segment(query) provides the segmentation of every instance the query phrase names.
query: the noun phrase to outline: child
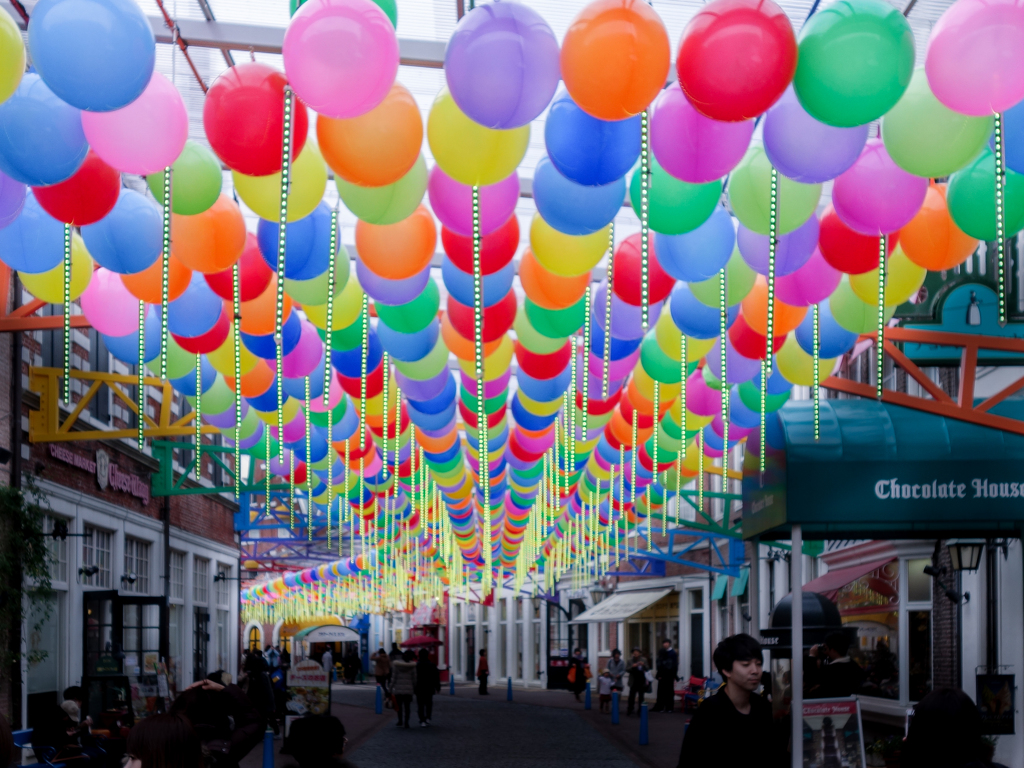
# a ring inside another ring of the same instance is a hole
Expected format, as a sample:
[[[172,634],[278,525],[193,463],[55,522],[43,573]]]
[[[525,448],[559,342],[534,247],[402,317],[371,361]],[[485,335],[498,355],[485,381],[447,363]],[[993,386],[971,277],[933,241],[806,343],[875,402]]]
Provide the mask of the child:
[[[605,667],[602,671],[598,679],[598,688],[600,707],[600,712],[606,712],[610,711],[611,694],[614,681],[609,670]]]

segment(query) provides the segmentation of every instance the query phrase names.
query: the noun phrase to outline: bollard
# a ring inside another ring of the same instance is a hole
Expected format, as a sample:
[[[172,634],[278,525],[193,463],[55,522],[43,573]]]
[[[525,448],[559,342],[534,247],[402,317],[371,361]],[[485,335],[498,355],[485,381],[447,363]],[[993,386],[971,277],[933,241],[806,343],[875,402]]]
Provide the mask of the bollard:
[[[375,701],[375,714],[382,714],[383,706],[383,691],[382,687],[378,684],[376,688]]]
[[[451,696],[455,696],[455,682],[453,673],[449,669],[449,693]]]
[[[613,690],[612,694],[611,709],[611,724],[619,724],[620,704],[620,692],[617,690]]]
[[[272,729],[269,728],[265,731],[263,743],[263,757],[262,768],[274,768],[275,763],[274,746],[274,734]]]
[[[648,745],[648,709],[646,703],[640,705],[640,720],[639,743],[641,745]]]
[[[513,701],[512,679],[510,675],[507,679],[507,701],[509,702]]]
[[[591,710],[592,706],[591,697],[591,686],[590,681],[586,683],[585,693],[584,710]]]

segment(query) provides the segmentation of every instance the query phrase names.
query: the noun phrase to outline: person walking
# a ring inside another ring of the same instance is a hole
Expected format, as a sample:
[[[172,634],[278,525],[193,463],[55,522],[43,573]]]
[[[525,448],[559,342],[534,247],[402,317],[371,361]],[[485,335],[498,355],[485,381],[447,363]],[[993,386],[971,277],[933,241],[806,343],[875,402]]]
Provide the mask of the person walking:
[[[333,656],[330,646],[328,646],[322,655],[321,662],[326,673],[327,674],[328,684],[332,683],[334,678],[333,675],[334,671]]]
[[[640,648],[633,648],[630,662],[627,667],[629,691],[627,716],[634,714],[634,703],[636,703],[636,711],[639,716],[639,707],[643,705],[647,684],[648,664],[646,658],[642,656]]]
[[[612,689],[621,692],[624,690],[623,679],[626,669],[626,665],[622,657],[621,651],[617,648],[612,650],[611,657],[607,665],[607,669],[612,679]]]
[[[397,727],[410,728],[409,724],[412,698],[416,690],[417,678],[417,667],[414,654],[407,650],[401,658],[392,661],[392,690],[395,700],[395,708],[398,715]]]
[[[389,680],[391,672],[391,660],[382,646],[371,658],[374,665],[374,673],[376,681],[382,688],[382,692],[386,699],[389,694]]]
[[[420,649],[416,669],[416,693],[418,716],[421,727],[426,727],[431,724],[432,712],[432,701],[434,694],[440,692],[440,677],[437,665],[430,660],[429,653],[426,649]]]
[[[572,658],[570,659],[569,676],[570,689],[573,693],[576,701],[580,701],[580,694],[586,689],[587,675],[590,666],[585,662],[580,648],[576,648]]]
[[[487,649],[484,648],[479,651],[479,659],[476,672],[479,682],[479,695],[488,695],[487,685],[489,673],[487,654]]]
[[[662,648],[658,653],[656,664],[657,696],[653,712],[674,712],[674,684],[678,677],[678,654],[672,646],[671,641],[666,638],[662,643]]]

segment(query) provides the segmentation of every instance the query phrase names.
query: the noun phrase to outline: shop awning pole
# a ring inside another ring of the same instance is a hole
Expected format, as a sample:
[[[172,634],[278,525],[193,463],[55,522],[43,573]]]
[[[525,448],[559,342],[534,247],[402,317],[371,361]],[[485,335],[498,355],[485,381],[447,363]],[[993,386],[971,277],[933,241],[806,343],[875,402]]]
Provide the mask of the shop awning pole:
[[[792,603],[791,625],[792,689],[791,708],[792,768],[803,768],[803,723],[802,719],[803,699],[803,607],[802,531],[800,524],[793,524],[791,538],[792,552],[791,565]]]

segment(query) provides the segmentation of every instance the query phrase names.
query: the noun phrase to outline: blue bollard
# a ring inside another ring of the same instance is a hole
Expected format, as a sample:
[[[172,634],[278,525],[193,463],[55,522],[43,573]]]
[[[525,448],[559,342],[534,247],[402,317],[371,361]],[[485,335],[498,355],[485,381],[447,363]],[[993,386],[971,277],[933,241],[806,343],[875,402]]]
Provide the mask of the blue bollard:
[[[639,743],[641,745],[648,745],[648,709],[646,703],[640,705],[640,720]]]
[[[512,679],[510,675],[507,679],[507,701],[509,702],[513,701]]]
[[[449,669],[449,693],[451,696],[455,696],[455,682],[453,673]]]
[[[262,768],[274,768],[275,763],[274,746],[274,732],[269,728],[265,731],[263,743],[263,757]]]
[[[584,710],[591,710],[592,706],[591,699],[591,686],[590,681],[586,683],[585,693]]]
[[[611,724],[619,724],[620,706],[620,692],[617,690],[613,690],[611,704]]]
[[[376,688],[375,701],[375,714],[382,714],[383,706],[383,691],[382,687],[378,684]]]

